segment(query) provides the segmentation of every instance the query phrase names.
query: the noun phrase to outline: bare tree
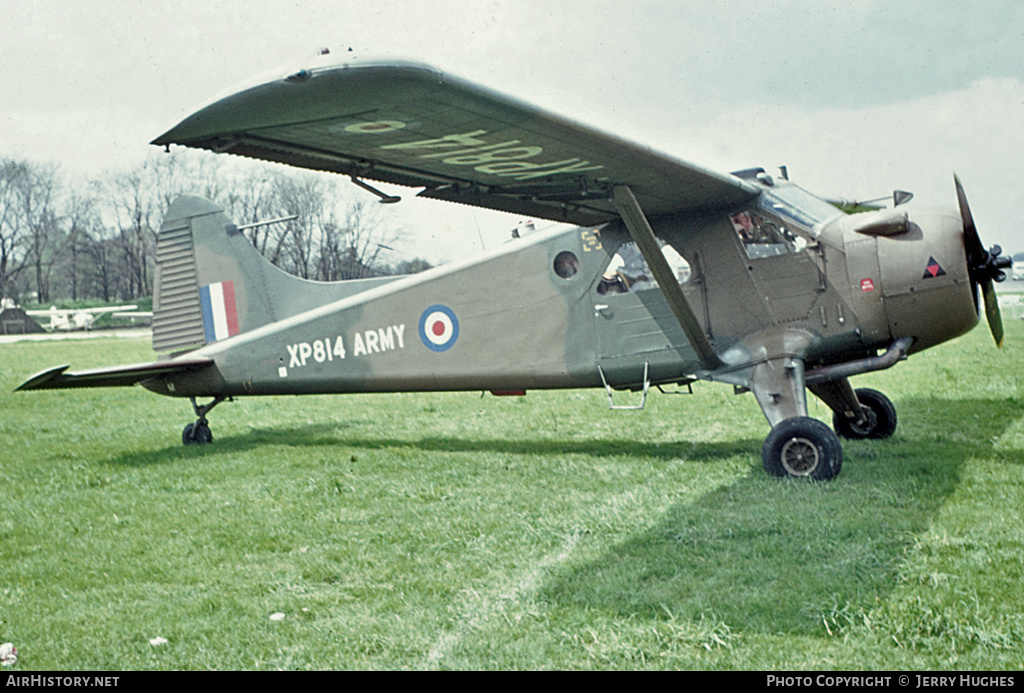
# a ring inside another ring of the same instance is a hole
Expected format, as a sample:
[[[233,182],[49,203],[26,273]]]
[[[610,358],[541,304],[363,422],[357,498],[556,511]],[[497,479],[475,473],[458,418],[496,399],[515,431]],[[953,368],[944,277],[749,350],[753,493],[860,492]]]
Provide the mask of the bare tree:
[[[227,201],[234,193],[236,181],[228,174],[224,159],[208,152],[194,151],[178,151],[171,153],[153,153],[136,173],[145,181],[156,206],[162,213],[181,194],[199,195],[230,206]]]
[[[227,215],[238,225],[250,225],[281,216],[274,193],[274,181],[276,174],[269,166],[261,165],[252,166],[250,162],[228,162],[242,165],[221,167],[217,172],[224,182],[224,193],[216,200],[224,206]],[[263,254],[266,250],[268,241],[274,236],[273,229],[264,225],[250,227],[245,233],[254,246]]]
[[[5,295],[17,293],[14,282],[23,270],[31,267],[34,271],[32,275],[39,300],[44,303],[50,299],[50,278],[52,269],[59,257],[62,244],[60,224],[57,206],[60,185],[56,167],[37,165],[22,161],[5,160],[0,165],[0,287]]]
[[[424,258],[417,257],[411,260],[400,261],[394,268],[394,272],[401,275],[408,274],[413,274],[425,271],[432,268],[434,265]]]
[[[340,271],[324,279],[328,280],[366,278],[386,273],[387,262],[382,259],[398,239],[398,232],[388,227],[383,220],[379,205],[375,200],[361,198],[346,204],[344,211],[344,220],[338,245],[342,256],[336,264]]]
[[[120,245],[117,239],[103,238],[100,231],[94,235],[90,234],[88,240],[83,249],[85,254],[90,260],[90,267],[85,275],[91,286],[90,294],[99,298],[108,303],[115,300],[122,295],[128,295],[125,283],[126,276],[123,271],[122,255]]]
[[[0,164],[0,296],[13,296],[17,293],[14,289],[14,281],[26,265],[26,257],[22,247],[26,236],[26,230],[21,218],[19,199],[19,189],[21,182],[28,174],[28,163],[5,159]]]
[[[83,288],[83,282],[86,264],[88,245],[91,241],[93,230],[98,226],[96,197],[78,190],[72,190],[66,199],[64,213],[66,232],[65,246],[62,253],[65,260],[66,268],[64,275],[66,279],[65,285],[72,300],[77,300]]]
[[[106,295],[115,290],[129,300],[152,292],[151,279],[156,240],[162,218],[171,202],[183,193],[199,194],[214,199],[227,195],[219,161],[204,153],[184,152],[170,154],[154,152],[142,165],[110,177],[104,186],[102,198],[98,205],[105,223],[114,231],[113,236],[98,229],[90,234],[93,245],[90,250],[102,291]],[[112,277],[107,274],[112,261],[121,262],[120,276]]]
[[[57,210],[57,198],[59,194],[59,181],[56,169],[51,166],[32,166],[20,180],[18,197],[21,208],[21,216],[28,235],[27,258],[33,268],[38,301],[42,303],[50,302],[50,272],[59,255],[59,250],[62,245]]]
[[[279,237],[274,256],[271,260],[287,271],[307,279],[316,279],[317,253],[317,243],[325,225],[332,224],[331,210],[328,204],[328,193],[322,179],[315,175],[303,174],[296,176],[276,176],[274,183],[274,192],[279,209],[286,215],[298,217],[285,224],[286,234]]]
[[[155,233],[150,222],[155,212],[155,205],[148,193],[144,172],[138,170],[117,176],[109,186],[107,202],[120,251],[124,261],[123,269],[127,279],[129,299],[149,291],[148,268],[149,254],[155,242]]]
[[[376,201],[354,192],[344,179],[331,174],[298,172],[276,165],[228,160],[201,152],[154,153],[142,166],[108,174],[104,180],[78,189],[63,182],[56,168],[11,160],[0,160],[0,289],[6,295],[16,295],[18,286],[35,284],[41,301],[49,301],[51,293],[78,298],[99,297],[107,301],[136,298],[150,293],[157,231],[169,204],[181,194],[197,194],[215,200],[238,225],[295,215],[293,222],[249,227],[245,232],[255,248],[281,269],[307,279],[329,281],[376,276],[392,272],[390,249],[399,235],[388,223]]]
[[[278,216],[297,215],[297,219],[276,228],[265,227],[262,237],[251,236],[255,246],[272,262],[289,272],[308,279],[329,281],[376,276],[387,273],[387,263],[381,261],[381,256],[396,241],[398,234],[385,223],[376,201],[364,198],[352,199],[341,179],[325,174],[276,172],[273,176],[272,197],[265,208]]]

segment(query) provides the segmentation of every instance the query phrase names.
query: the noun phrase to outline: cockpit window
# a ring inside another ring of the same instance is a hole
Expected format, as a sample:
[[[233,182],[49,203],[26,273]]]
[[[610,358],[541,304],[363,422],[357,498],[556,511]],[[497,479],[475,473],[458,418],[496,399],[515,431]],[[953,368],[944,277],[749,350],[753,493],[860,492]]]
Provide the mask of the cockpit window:
[[[628,242],[623,244],[612,258],[598,283],[597,292],[603,295],[633,292],[656,288],[658,284],[635,242]],[[665,258],[679,283],[684,284],[689,280],[691,272],[689,263],[670,245],[659,239]]]
[[[762,193],[757,205],[762,209],[784,220],[794,222],[815,234],[822,224],[842,214],[841,210],[795,185],[789,184],[775,187]]]
[[[792,252],[798,252],[807,247],[807,239],[797,234],[778,219],[755,211],[744,210],[731,214],[730,218],[733,228],[741,242],[748,258],[757,259],[782,255]]]

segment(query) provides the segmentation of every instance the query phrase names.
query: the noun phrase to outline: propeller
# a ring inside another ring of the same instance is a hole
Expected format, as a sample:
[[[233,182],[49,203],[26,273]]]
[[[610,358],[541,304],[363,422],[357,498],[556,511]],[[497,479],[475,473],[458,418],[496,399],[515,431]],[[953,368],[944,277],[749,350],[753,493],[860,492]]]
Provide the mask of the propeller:
[[[959,207],[964,229],[964,241],[969,274],[976,306],[978,305],[978,290],[980,286],[984,298],[986,318],[997,346],[1001,348],[1004,336],[1003,325],[993,282],[1003,282],[1007,276],[1003,270],[1012,265],[1012,258],[1000,257],[1002,250],[997,244],[986,251],[979,237],[966,197],[964,190],[959,178],[954,175]]]

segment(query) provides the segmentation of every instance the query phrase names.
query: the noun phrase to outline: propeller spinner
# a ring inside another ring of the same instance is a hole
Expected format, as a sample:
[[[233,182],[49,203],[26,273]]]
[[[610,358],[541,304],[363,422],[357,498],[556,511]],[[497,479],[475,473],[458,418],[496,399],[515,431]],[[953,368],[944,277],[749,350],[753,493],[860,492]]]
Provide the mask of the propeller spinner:
[[[976,229],[963,187],[958,176],[954,176],[960,212],[964,229],[964,241],[969,274],[976,307],[978,303],[978,288],[981,288],[984,300],[987,322],[998,347],[1002,346],[1004,335],[1002,320],[993,283],[1005,280],[1006,276],[1004,269],[1013,265],[1010,257],[1000,257],[1002,250],[997,244],[988,250],[984,248]]]

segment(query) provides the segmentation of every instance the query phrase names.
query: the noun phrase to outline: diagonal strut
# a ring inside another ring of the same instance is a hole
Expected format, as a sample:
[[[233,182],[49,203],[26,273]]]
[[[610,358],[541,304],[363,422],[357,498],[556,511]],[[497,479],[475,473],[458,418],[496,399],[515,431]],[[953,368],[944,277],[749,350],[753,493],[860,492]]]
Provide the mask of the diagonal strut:
[[[655,237],[652,229],[629,186],[617,184],[614,188],[614,200],[617,210],[653,274],[663,294],[696,354],[701,366],[707,370],[714,370],[724,365],[715,352],[713,347],[681,289],[667,262]]]

